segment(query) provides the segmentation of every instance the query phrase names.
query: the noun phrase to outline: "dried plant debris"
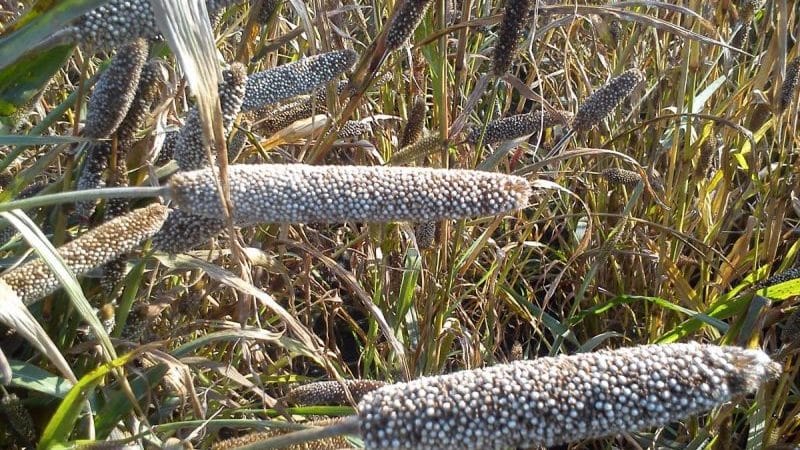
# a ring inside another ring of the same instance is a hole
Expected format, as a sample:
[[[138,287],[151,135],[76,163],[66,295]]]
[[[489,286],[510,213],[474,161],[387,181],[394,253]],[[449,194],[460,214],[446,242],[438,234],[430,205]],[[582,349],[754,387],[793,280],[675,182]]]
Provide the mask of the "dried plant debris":
[[[175,254],[185,252],[210,241],[225,229],[225,221],[220,218],[210,218],[194,215],[181,210],[171,209],[167,218],[160,230],[153,236],[152,245],[154,250]]]
[[[518,47],[518,43],[526,22],[531,5],[531,0],[506,0],[505,8],[493,54],[493,71],[495,75],[499,77],[505,74],[510,69]]]
[[[641,175],[637,172],[629,170],[617,168],[609,168],[602,171],[601,175],[605,178],[610,185],[623,185],[629,187],[635,187],[642,179]]]
[[[787,66],[785,79],[781,88],[779,98],[779,111],[782,112],[788,108],[794,98],[797,91],[798,82],[800,81],[800,55],[789,62]]]
[[[397,6],[391,22],[387,27],[385,44],[386,52],[391,52],[403,46],[413,33],[424,17],[425,13],[432,1],[430,0],[405,0]]]
[[[160,91],[160,84],[163,80],[161,74],[161,63],[155,60],[147,63],[142,69],[136,91],[132,102],[125,117],[116,130],[118,148],[123,154],[127,154],[136,141],[135,135],[144,124],[150,112],[151,106],[157,101]]]
[[[780,375],[781,367],[762,351],[692,343],[688,344],[649,345],[615,350],[513,362],[484,369],[470,370],[386,386],[366,395],[358,405],[361,433],[366,449],[476,449],[550,446],[661,426],[711,409],[736,397],[754,391],[763,383]]]
[[[417,223],[414,228],[414,233],[418,248],[421,249],[429,249],[435,246],[437,238],[437,222],[433,221]]]
[[[6,417],[9,425],[27,446],[34,446],[38,439],[37,438],[36,430],[33,419],[29,411],[22,403],[17,395],[13,393],[7,393],[0,401],[0,409]]]
[[[136,210],[126,215],[102,224],[74,240],[57,249],[67,266],[76,276],[80,276],[118,257],[135,249],[140,243],[149,238],[159,230],[167,217],[167,207],[158,204],[154,204],[147,207]],[[21,265],[0,275],[0,280],[16,292],[25,305],[30,305],[59,288],[59,281],[42,259],[38,258]]]
[[[800,266],[796,266],[779,273],[771,276],[766,279],[756,283],[755,288],[759,289],[768,287],[785,282],[796,279],[800,278]]]
[[[110,0],[105,4],[80,17],[70,26],[60,33],[68,36],[71,41],[90,46],[96,49],[110,49],[126,44],[136,39],[155,40],[161,38],[155,19],[154,13],[149,0]],[[241,2],[243,0],[206,0],[209,15],[227,6]]]
[[[572,123],[572,129],[578,132],[588,131],[605,119],[619,105],[640,85],[645,82],[645,76],[639,69],[631,69],[612,79],[588,97],[580,107],[577,112]]]
[[[355,166],[326,166],[257,164],[229,166],[230,186],[234,220],[239,225],[263,223],[339,223],[349,221],[381,222],[398,221],[428,221],[494,215],[525,207],[530,193],[529,183],[523,178],[502,174],[477,171],[417,168]],[[211,169],[179,173],[169,180],[170,195],[180,209],[204,217],[220,219],[224,217]]]
[[[353,50],[345,49],[321,54],[251,75],[247,81],[245,97],[241,108],[243,112],[252,111],[300,95],[309,93],[335,79],[354,64],[357,56]]]
[[[427,116],[427,105],[424,96],[421,96],[416,98],[411,109],[405,126],[398,142],[398,146],[402,148],[415,143],[422,137],[424,129],[426,116]]]
[[[357,380],[331,381],[314,382],[299,386],[290,390],[283,400],[288,404],[293,405],[345,405],[349,404],[345,388],[349,391],[353,398],[357,403],[365,394],[374,390],[387,384],[388,383],[382,381],[357,379]]]
[[[103,141],[90,144],[87,150],[86,156],[77,180],[76,185],[76,190],[84,190],[100,188],[105,186],[104,175],[108,167],[109,159],[113,150],[113,144],[108,141]],[[96,202],[95,200],[77,202],[75,208],[75,214],[82,219],[86,220],[94,213]]]
[[[93,138],[107,138],[115,131],[125,117],[134,99],[142,70],[145,64],[148,53],[148,43],[141,39],[137,39],[132,42],[120,48],[105,71],[100,76],[95,86],[92,94],[87,104],[87,112],[85,125],[82,131],[83,136]]]
[[[514,115],[489,122],[484,133],[482,127],[478,126],[471,129],[467,136],[466,141],[474,145],[478,143],[483,132],[483,144],[491,144],[511,140],[536,133],[544,129],[550,128],[557,125],[567,125],[572,119],[572,114],[566,111],[537,111],[529,113]]]
[[[407,146],[402,148],[396,153],[391,156],[390,163],[393,164],[403,164],[411,162],[428,155],[443,148],[446,143],[441,137],[439,133],[435,133],[418,140]]]
[[[175,146],[174,157],[181,170],[194,170],[209,166],[208,158],[199,111],[193,106],[188,114]],[[220,84],[219,89],[220,104],[223,117],[223,125],[226,135],[230,132],[235,119],[239,113],[245,93],[245,87],[247,80],[246,69],[242,64],[234,63],[229,70],[223,71],[223,79]]]

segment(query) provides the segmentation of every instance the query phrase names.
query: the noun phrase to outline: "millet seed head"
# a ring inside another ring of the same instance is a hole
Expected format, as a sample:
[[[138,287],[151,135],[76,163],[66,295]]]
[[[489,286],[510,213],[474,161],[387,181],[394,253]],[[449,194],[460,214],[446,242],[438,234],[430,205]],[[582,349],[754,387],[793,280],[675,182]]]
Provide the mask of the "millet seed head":
[[[353,138],[365,135],[371,135],[373,132],[370,122],[354,120],[348,120],[339,128],[336,134],[339,139]]]
[[[418,248],[421,249],[428,249],[433,248],[436,243],[437,237],[437,222],[433,221],[417,223],[414,228],[414,233]]]
[[[397,8],[391,21],[387,28],[385,46],[387,53],[395,50],[403,46],[413,33],[422,20],[428,7],[433,2],[430,0],[404,0]]]
[[[234,220],[239,225],[262,223],[339,223],[349,221],[379,222],[402,221],[429,221],[494,215],[525,207],[530,193],[529,183],[523,178],[502,174],[478,171],[396,167],[346,166],[327,166],[258,164],[260,165],[231,165],[228,169]],[[222,219],[223,213],[211,169],[176,174],[169,181],[169,191],[178,208],[190,213],[210,218]]]
[[[167,218],[160,230],[153,237],[152,244],[153,250],[175,254],[185,252],[210,241],[225,229],[225,222],[220,218],[210,218],[198,216],[181,210],[171,209]]]
[[[337,381],[328,381],[314,382],[299,386],[290,390],[283,400],[288,404],[293,405],[345,405],[349,404],[345,388],[349,391],[353,398],[356,402],[360,401],[363,396],[368,393],[387,384],[386,382],[375,380],[344,380],[344,384]]]
[[[269,429],[269,430],[251,433],[241,436],[220,441],[212,445],[211,450],[231,450],[240,448],[250,444],[255,444],[287,433],[287,430],[277,429]],[[349,449],[353,447],[344,436],[335,436],[328,438],[294,444],[285,447],[281,447],[285,450],[334,450]],[[331,421],[312,422],[307,425],[320,426],[330,425]]]
[[[0,409],[6,417],[10,426],[24,441],[25,445],[32,446],[38,441],[35,427],[33,419],[29,411],[24,405],[16,394],[10,393],[3,396],[0,402]]]
[[[94,138],[107,138],[115,131],[125,117],[134,99],[142,70],[145,64],[148,52],[148,43],[142,39],[137,39],[120,48],[105,71],[100,76],[95,86],[87,105],[86,121],[82,134],[87,137]]]
[[[715,132],[713,129],[711,133],[703,143],[698,157],[698,161],[695,172],[697,178],[706,178],[712,172],[714,159],[717,152],[718,140]]]
[[[108,166],[109,159],[113,150],[112,143],[108,141],[92,142],[87,149],[87,153],[76,183],[76,190],[84,190],[100,188],[105,186],[104,174]],[[94,213],[96,201],[92,200],[77,202],[75,208],[75,214],[82,219],[87,219]]]
[[[518,43],[527,19],[528,12],[531,6],[531,0],[507,0],[505,8],[493,54],[493,71],[495,76],[499,77],[503,75],[510,69],[518,47]]]
[[[241,108],[243,112],[252,111],[303,94],[309,93],[335,79],[354,64],[357,56],[353,50],[346,49],[320,54],[251,75],[247,81],[245,97]]]
[[[609,168],[602,171],[601,175],[605,178],[610,185],[623,185],[629,187],[635,187],[642,179],[641,175],[637,172],[619,168]]]
[[[165,133],[163,144],[154,165],[161,166],[166,164],[174,158],[175,149],[180,138],[181,130],[169,131]]]
[[[424,137],[409,145],[402,148],[396,153],[391,156],[390,163],[396,165],[405,164],[426,156],[441,149],[445,144],[439,133],[434,133]]]
[[[630,69],[611,80],[588,97],[580,107],[573,120],[572,125],[573,130],[579,132],[588,131],[602,121],[640,85],[645,81],[645,77],[642,71],[635,69]]]
[[[98,50],[114,48],[128,43],[138,38],[148,40],[161,39],[150,0],[110,0],[103,5],[78,18],[74,23],[61,32],[68,35],[73,42],[88,45]],[[240,2],[242,0],[208,0],[206,3],[209,15],[227,6]]]
[[[160,90],[160,85],[162,81],[160,63],[154,60],[145,64],[141,72],[137,88],[132,102],[125,117],[116,130],[118,149],[126,155],[135,142],[135,134],[144,124],[152,105],[158,98]]]
[[[650,345],[509,363],[483,369],[469,370],[389,385],[367,394],[358,405],[361,437],[368,449],[447,449],[526,448],[557,445],[665,425],[705,411],[756,389],[763,383],[780,375],[781,367],[762,351],[691,343],[685,344]]]
[[[769,287],[778,284],[795,279],[800,278],[800,266],[796,266],[779,273],[771,276],[766,279],[759,282],[754,286],[758,289]]]
[[[798,81],[800,81],[800,56],[799,56],[788,62],[785,79],[781,88],[779,98],[779,111],[782,112],[788,108],[795,96],[796,90],[797,92]]]
[[[201,169],[209,165],[200,116],[196,106],[190,109],[175,146],[174,157],[180,169],[184,171]],[[244,97],[247,78],[245,67],[239,63],[233,63],[229,69],[223,72],[223,78],[219,86],[219,97],[223,121],[223,127],[226,135],[230,132],[235,119],[240,111]]]
[[[124,254],[131,252],[142,242],[155,234],[161,227],[167,217],[167,208],[159,203],[132,211],[126,215],[102,224],[57,249],[69,269],[78,277]],[[21,265],[0,275],[0,279],[15,291],[25,305],[30,305],[59,288],[59,281],[42,259],[38,258]]]
[[[780,335],[781,340],[784,345],[794,343],[800,340],[800,308],[798,308],[790,315],[785,320]]]
[[[418,96],[415,100],[411,109],[405,126],[397,145],[402,148],[415,143],[422,137],[424,129],[426,116],[427,116],[427,105],[424,96]]]
[[[541,111],[537,110],[529,113],[515,115],[491,121],[486,128],[483,141],[484,144],[492,144],[515,139],[521,137],[537,133],[542,129],[546,129],[558,125],[567,125],[572,118],[572,114],[566,111]],[[470,130],[466,139],[467,142],[474,145],[478,143],[482,132],[482,127],[478,126]]]

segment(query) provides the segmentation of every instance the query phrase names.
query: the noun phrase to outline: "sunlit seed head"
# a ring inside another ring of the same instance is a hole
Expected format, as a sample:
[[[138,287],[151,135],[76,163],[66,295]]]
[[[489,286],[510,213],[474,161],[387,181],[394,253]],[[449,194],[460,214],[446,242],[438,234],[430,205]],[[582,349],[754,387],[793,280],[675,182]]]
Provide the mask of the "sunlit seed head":
[[[541,111],[537,110],[530,113],[514,115],[491,121],[486,127],[485,133],[483,136],[483,144],[491,144],[511,140],[536,133],[543,129],[546,129],[558,125],[567,125],[572,119],[572,114],[566,111]],[[477,126],[472,128],[467,135],[466,141],[471,144],[476,145],[480,139],[483,130],[481,126]]]
[[[796,266],[774,275],[769,277],[766,279],[756,283],[755,287],[759,289],[772,286],[788,281],[800,278],[800,266]]]
[[[160,229],[167,216],[167,209],[164,205],[153,204],[102,224],[57,249],[69,269],[78,277],[124,254],[131,252],[142,242],[148,239]],[[26,305],[33,303],[54,291],[60,286],[58,280],[43,260],[38,258],[21,265],[0,275],[0,279],[13,289]]]
[[[703,412],[750,392],[779,375],[782,367],[762,351],[690,343],[685,344],[651,345],[514,362],[483,369],[469,370],[385,386],[365,395],[359,405],[360,433],[366,447],[372,449],[411,449],[454,448],[465,449],[546,447],[662,426]]]
[[[87,104],[87,112],[85,125],[82,134],[87,137],[94,138],[106,138],[114,133],[127,114],[134,99],[142,70],[145,64],[148,52],[148,43],[142,39],[137,39],[132,42],[120,48],[105,71],[101,75]]]
[[[588,97],[580,107],[573,120],[572,127],[575,131],[579,132],[588,131],[610,115],[612,111],[626,99],[640,85],[645,81],[644,73],[637,69],[631,69],[612,79]]]
[[[245,97],[241,108],[243,112],[253,111],[299,95],[310,93],[327,83],[335,79],[354,64],[357,56],[354,51],[348,49],[325,53],[256,73],[250,76],[247,82]]]
[[[84,190],[100,188],[105,186],[105,182],[104,177],[113,148],[111,142],[107,141],[101,141],[89,145],[87,152],[76,183],[76,190]],[[82,219],[86,220],[94,213],[96,202],[95,200],[77,202],[75,206],[75,214]]]
[[[283,399],[287,404],[294,405],[345,405],[349,404],[346,391],[349,391],[354,401],[358,402],[367,393],[387,384],[386,382],[375,380],[344,380],[343,383],[338,381],[325,381],[308,383],[291,389]]]
[[[387,28],[385,45],[387,53],[393,51],[399,48],[406,43],[422,20],[426,11],[431,3],[431,0],[404,0],[396,9],[391,21]]]
[[[204,139],[200,115],[197,107],[192,107],[189,112],[175,144],[174,157],[180,169],[185,171],[200,169],[209,165],[208,157]],[[230,132],[235,119],[240,111],[244,97],[247,78],[245,67],[239,63],[233,63],[229,69],[223,72],[223,78],[219,86],[219,97],[223,121],[223,127],[226,134]]]
[[[143,125],[149,114],[151,106],[157,99],[160,91],[160,87],[163,81],[161,75],[161,64],[155,60],[147,63],[143,67],[132,103],[125,117],[118,127],[116,132],[118,145],[118,149],[126,155],[135,142],[135,135]]]
[[[429,249],[435,246],[437,239],[437,222],[433,221],[416,224],[414,228],[414,233],[418,248],[421,249]]]
[[[400,149],[397,153],[393,154],[389,163],[397,165],[412,162],[429,155],[443,148],[445,144],[444,140],[440,137],[439,133],[435,133],[428,136],[424,137],[409,145]]]
[[[229,166],[231,198],[234,211],[234,221],[240,225],[260,223],[338,223],[350,221],[376,222],[409,221],[418,222],[494,215],[525,207],[530,193],[529,183],[524,178],[496,173],[478,171],[396,167],[280,165],[267,164],[243,165]],[[170,180],[171,197],[179,208],[196,215],[220,219],[223,215],[211,169],[176,174]]]

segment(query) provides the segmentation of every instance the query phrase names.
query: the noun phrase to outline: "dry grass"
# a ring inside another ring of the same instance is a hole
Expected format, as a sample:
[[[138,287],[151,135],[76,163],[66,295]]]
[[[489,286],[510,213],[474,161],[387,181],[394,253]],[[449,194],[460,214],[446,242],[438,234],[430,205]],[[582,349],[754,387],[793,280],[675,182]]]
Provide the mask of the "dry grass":
[[[104,383],[86,386],[96,413],[92,438],[83,415],[70,439],[120,442],[130,437],[156,448],[172,436],[203,449],[222,439],[272,427],[298,428],[305,417],[352,415],[352,406],[285,406],[278,400],[299,382],[351,379],[402,381],[518,359],[540,357],[652,343],[697,341],[757,347],[780,359],[784,374],[752,396],[663,428],[576,443],[570,449],[655,448],[774,449],[800,445],[800,363],[796,343],[797,296],[754,296],[755,283],[796,265],[800,219],[797,146],[798,91],[786,102],[787,65],[799,57],[800,6],[791,1],[769,0],[748,19],[750,33],[739,38],[743,53],[724,44],[735,39],[743,2],[626,2],[621,6],[583,2],[535,2],[510,68],[496,81],[491,63],[505,3],[495,0],[412,2],[427,9],[406,48],[386,53],[386,29],[400,0],[279,2],[261,0],[226,8],[214,30],[218,52],[227,63],[242,62],[250,74],[330,51],[352,47],[359,55],[345,90],[330,82],[325,94],[289,100],[312,102],[300,121],[274,129],[233,125],[249,131],[234,163],[284,163],[381,165],[396,161],[405,120],[427,107],[423,128],[441,144],[413,157],[416,167],[483,169],[526,176],[535,190],[526,209],[503,215],[437,223],[434,246],[421,252],[414,242],[414,224],[315,223],[249,225],[217,236],[222,226],[190,245],[162,245],[188,252],[175,256],[145,248],[129,257],[125,280],[110,299],[100,286],[98,272],[82,277],[83,294],[97,308],[113,299],[117,307],[113,340],[119,354],[142,351],[159,364],[143,369],[132,359],[109,371]],[[17,119],[14,136],[79,136],[91,83],[110,55],[80,47],[68,56],[46,89]],[[466,141],[468,130],[504,117],[535,112],[577,111],[586,99],[611,79],[634,67],[644,74],[644,84],[594,126],[572,136],[567,125],[540,128],[529,138],[478,146]],[[180,125],[195,103],[166,43],[152,44],[150,58],[162,58],[168,78],[127,155],[129,186],[162,185],[176,166],[152,160],[167,131]],[[1,166],[15,176],[0,194],[0,211],[32,180],[48,180],[49,186],[35,196],[73,192],[85,144],[68,153],[66,144],[54,140],[43,145],[8,145]],[[0,344],[14,371],[13,392],[32,415],[39,440],[61,413],[54,413],[66,391],[49,362],[8,329]],[[81,330],[84,320],[61,290],[31,308],[81,380],[107,361]],[[56,247],[86,232],[68,204],[26,210]],[[610,169],[628,169],[649,182],[616,187],[603,179]],[[0,247],[5,268],[17,262],[30,246],[15,238]],[[367,120],[373,133],[343,139],[336,133],[350,120]],[[6,423],[0,424],[0,447],[22,446],[24,441]],[[386,71],[393,76],[381,86],[373,78]],[[566,137],[562,153],[542,161]],[[656,187],[651,171],[661,173],[663,191]],[[143,198],[130,202],[133,210],[153,201]],[[263,15],[253,7],[262,4],[275,12]],[[391,34],[391,48],[406,40]],[[1,23],[12,20],[0,9]]]

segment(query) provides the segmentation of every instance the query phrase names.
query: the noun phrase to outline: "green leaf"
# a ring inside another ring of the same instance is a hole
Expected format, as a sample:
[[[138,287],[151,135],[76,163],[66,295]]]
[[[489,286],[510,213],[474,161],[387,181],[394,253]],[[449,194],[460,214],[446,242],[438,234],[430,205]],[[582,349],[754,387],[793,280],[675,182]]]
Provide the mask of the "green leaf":
[[[120,389],[117,382],[116,388],[108,397],[107,401],[97,412],[95,426],[98,439],[105,439],[124,416],[130,413],[134,407],[125,391]],[[152,395],[152,389],[164,376],[167,372],[168,368],[165,364],[161,364],[149,370],[144,377],[138,376],[129,383],[136,399],[140,400]]]
[[[784,300],[791,297],[800,295],[800,278],[794,279],[756,290],[756,294],[773,300]]]
[[[39,444],[38,449],[49,449],[59,445],[66,445],[82,410],[86,407],[86,401],[100,382],[114,369],[122,367],[133,359],[138,353],[133,352],[124,355],[100,366],[82,377],[69,392],[61,403],[43,432]]]
[[[60,398],[64,398],[73,386],[73,383],[66,379],[55,375],[38,367],[23,361],[9,360],[13,376],[12,375],[11,386],[19,387],[24,389],[38,392]]]
[[[34,53],[24,57],[12,65],[0,69],[0,120],[7,126],[11,127],[17,119],[17,116],[27,108],[33,100],[65,62],[74,48],[70,45],[56,47],[42,52]],[[0,43],[0,53],[2,53],[2,43]]]
[[[0,40],[0,69],[4,69],[17,61],[24,55],[36,49],[57,31],[62,29],[73,20],[107,2],[107,0],[64,0],[39,3],[39,7],[35,8],[27,15],[19,19],[18,23],[24,23],[23,27],[12,27],[15,31],[7,36]]]

